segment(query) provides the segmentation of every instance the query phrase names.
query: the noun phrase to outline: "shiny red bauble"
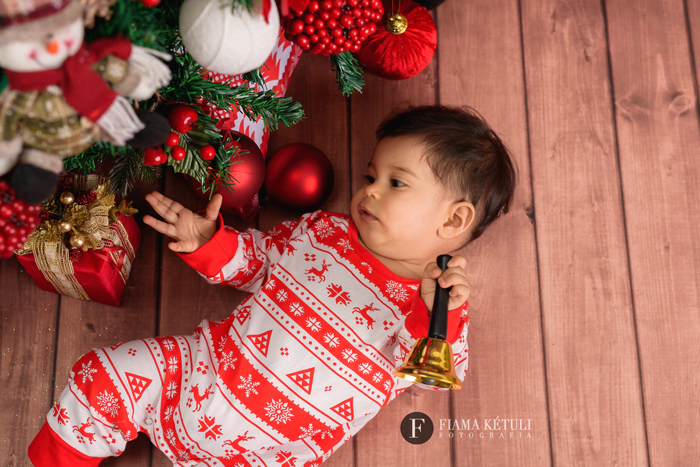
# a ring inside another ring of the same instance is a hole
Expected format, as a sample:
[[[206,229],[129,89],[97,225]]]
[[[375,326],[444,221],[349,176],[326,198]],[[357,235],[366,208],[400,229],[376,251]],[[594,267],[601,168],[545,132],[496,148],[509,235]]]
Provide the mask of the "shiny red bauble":
[[[229,192],[224,186],[219,186],[215,192],[223,195],[222,210],[234,215],[238,214],[233,208],[245,204],[257,194],[261,187],[265,176],[265,159],[256,143],[248,137],[235,131],[227,131],[224,137],[224,144],[227,149],[237,145],[240,149],[239,155],[232,158],[229,172],[234,182],[232,189],[233,193]],[[194,188],[197,195],[202,199],[209,200],[209,192],[202,194],[200,182],[191,177],[187,177],[189,184]]]
[[[310,1],[303,12],[299,13],[291,9],[284,22],[285,37],[299,46],[304,50],[309,50],[313,53],[325,56],[347,52],[357,53],[360,49],[362,42],[377,30],[376,22],[380,21],[384,12],[382,0],[369,0],[361,2],[357,0],[329,0],[325,1]]]
[[[145,149],[144,154],[144,165],[148,166],[159,165],[167,162],[167,156],[160,147],[151,147]]]
[[[170,109],[168,116],[168,120],[171,128],[180,133],[186,133],[194,127],[198,118],[198,113],[193,108],[186,105],[179,104]]]
[[[285,145],[268,158],[264,187],[271,200],[291,210],[298,211],[311,211],[316,209],[324,203],[331,194],[334,183],[334,174],[332,164],[324,153],[312,145],[300,143]]]
[[[141,0],[141,3],[145,6],[151,8],[158,6],[160,4],[160,0]]]

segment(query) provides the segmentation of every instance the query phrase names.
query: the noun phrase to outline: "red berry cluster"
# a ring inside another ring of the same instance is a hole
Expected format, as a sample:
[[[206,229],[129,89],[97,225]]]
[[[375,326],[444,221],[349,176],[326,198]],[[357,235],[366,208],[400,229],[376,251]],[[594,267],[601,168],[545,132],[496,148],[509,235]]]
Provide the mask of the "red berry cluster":
[[[97,199],[97,194],[93,189],[88,191],[82,191],[77,194],[75,198],[75,202],[80,205],[91,206]]]
[[[28,236],[39,224],[39,219],[38,215],[41,210],[41,205],[28,204],[24,200],[16,199],[14,191],[5,180],[0,180],[0,258],[7,258],[11,257],[14,251],[22,247],[26,241]]]
[[[284,22],[285,37],[305,50],[310,50],[314,53],[326,56],[346,52],[354,53],[360,50],[361,44],[365,39],[377,30],[377,24],[381,19],[384,13],[383,5],[381,0],[312,0],[308,5],[305,11],[299,17],[292,9]]]

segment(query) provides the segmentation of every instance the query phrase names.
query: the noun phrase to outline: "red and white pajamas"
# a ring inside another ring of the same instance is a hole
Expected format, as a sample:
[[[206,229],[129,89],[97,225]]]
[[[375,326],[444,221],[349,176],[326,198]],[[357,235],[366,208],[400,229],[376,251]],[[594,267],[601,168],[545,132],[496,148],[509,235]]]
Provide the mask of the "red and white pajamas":
[[[252,228],[242,233],[224,225],[220,216],[216,235],[196,252],[179,255],[211,283],[229,285],[252,293],[225,321],[203,321],[192,336],[161,337],[129,342],[91,351],[79,359],[70,373],[69,383],[29,449],[30,460],[37,466],[97,466],[104,457],[119,455],[139,431],[147,433],[153,442],[177,466],[294,467],[318,466],[376,415],[378,411],[412,383],[390,374],[401,363],[417,337],[427,336],[428,310],[419,295],[420,280],[410,280],[393,274],[358,242],[356,227],[347,215],[319,211],[302,216],[299,222],[284,222],[266,234]],[[453,343],[457,377],[463,378],[467,370],[467,305],[450,312],[447,340]]]

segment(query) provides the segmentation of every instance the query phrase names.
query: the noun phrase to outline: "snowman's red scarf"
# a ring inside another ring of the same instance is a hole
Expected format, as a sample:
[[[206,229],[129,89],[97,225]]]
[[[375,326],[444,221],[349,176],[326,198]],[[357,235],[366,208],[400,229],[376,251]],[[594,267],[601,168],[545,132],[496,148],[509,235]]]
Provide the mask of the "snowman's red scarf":
[[[10,89],[24,92],[33,91],[40,91],[51,85],[55,85],[60,88],[67,103],[81,115],[95,122],[109,109],[118,94],[113,91],[97,72],[91,68],[93,64],[108,55],[113,55],[124,60],[128,59],[132,53],[131,43],[128,39],[121,37],[115,38],[101,38],[90,44],[83,44],[76,54],[67,58],[62,67],[48,70],[33,72],[18,72],[5,69],[4,71],[8,78]]]

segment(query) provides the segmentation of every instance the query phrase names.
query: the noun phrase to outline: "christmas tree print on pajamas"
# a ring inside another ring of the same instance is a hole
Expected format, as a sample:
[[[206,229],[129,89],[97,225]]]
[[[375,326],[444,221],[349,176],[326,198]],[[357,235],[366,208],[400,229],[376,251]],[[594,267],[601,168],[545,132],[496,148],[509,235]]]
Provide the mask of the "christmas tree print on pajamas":
[[[297,222],[285,222],[266,233],[251,228],[243,233],[224,225],[220,215],[216,235],[193,253],[179,255],[210,283],[233,286],[252,294],[224,321],[203,321],[191,336],[161,337],[128,342],[88,352],[73,367],[68,385],[30,448],[30,457],[37,466],[97,466],[102,458],[121,454],[127,442],[143,431],[176,466],[318,466],[411,383],[390,374],[403,360],[416,339],[427,335],[428,311],[419,294],[420,280],[404,279],[391,272],[358,243],[356,227],[347,215],[319,211],[305,215]],[[453,345],[457,377],[463,378],[467,370],[467,303],[461,308],[450,311],[448,339]],[[418,384],[426,389],[443,390]]]

